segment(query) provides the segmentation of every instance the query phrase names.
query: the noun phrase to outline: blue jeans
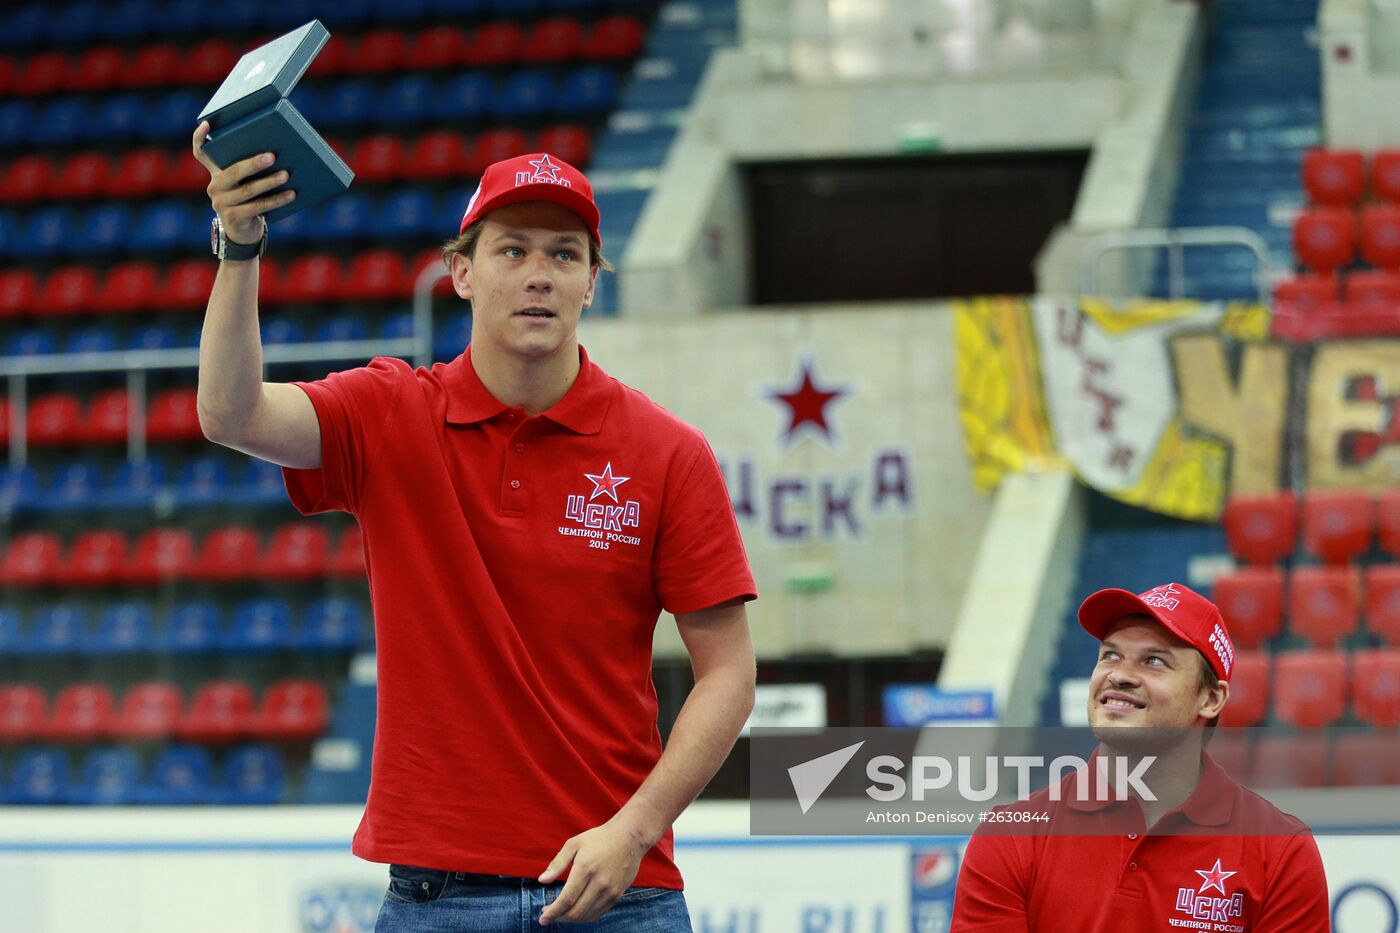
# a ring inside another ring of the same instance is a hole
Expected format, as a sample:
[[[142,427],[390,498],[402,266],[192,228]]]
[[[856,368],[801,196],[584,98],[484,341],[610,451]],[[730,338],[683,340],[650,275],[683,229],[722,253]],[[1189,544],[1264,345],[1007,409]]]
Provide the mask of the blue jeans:
[[[540,933],[557,929],[569,933],[688,933],[692,930],[684,895],[679,890],[651,887],[631,887],[600,919],[592,923],[553,922],[545,927],[537,922],[544,907],[559,897],[563,883],[543,884],[530,879],[391,865],[388,890],[375,926],[375,933]]]

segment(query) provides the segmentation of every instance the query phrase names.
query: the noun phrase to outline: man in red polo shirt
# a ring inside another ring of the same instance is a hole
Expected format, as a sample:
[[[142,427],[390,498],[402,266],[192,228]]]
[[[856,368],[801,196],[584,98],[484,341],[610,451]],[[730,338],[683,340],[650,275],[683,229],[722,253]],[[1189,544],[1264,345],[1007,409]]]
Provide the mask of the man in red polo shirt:
[[[1203,749],[1228,696],[1234,649],[1217,607],[1182,584],[1171,583],[1138,595],[1120,589],[1099,590],[1080,605],[1079,622],[1103,644],[1089,684],[1089,720],[1099,746],[1094,757],[1125,757],[1130,775],[1145,756],[1155,756],[1146,778],[1153,800],[1131,794],[1080,794],[1078,782],[1098,764],[1064,779],[1054,802],[1047,789],[1012,807],[1049,815],[1048,823],[1024,823],[1017,829],[979,831],[969,843],[958,879],[952,926],[953,933],[1106,933],[1110,931],[1205,930],[1238,933],[1313,933],[1330,930],[1326,881],[1316,844],[1307,826],[1233,781]]]
[[[523,929],[564,921],[599,930],[690,929],[669,827],[727,756],[752,705],[755,669],[744,605],[756,592],[718,465],[702,434],[601,370],[577,343],[576,326],[606,262],[600,251],[598,211],[585,176],[551,155],[537,152],[488,167],[445,254],[457,293],[473,305],[472,345],[452,362],[415,369],[390,357],[310,383],[263,383],[256,306],[258,259],[223,256],[203,328],[198,392],[201,423],[211,440],[284,465],[288,493],[303,514],[340,509],[355,515],[363,531],[377,637],[378,709],[370,794],[353,850],[367,860],[393,863],[378,931]],[[696,675],[663,754],[650,669],[654,627],[662,608],[674,613]],[[249,244],[263,234],[269,181],[245,181],[261,164],[254,158],[221,171],[203,158],[201,125],[194,150],[211,169],[210,196],[229,242]]]

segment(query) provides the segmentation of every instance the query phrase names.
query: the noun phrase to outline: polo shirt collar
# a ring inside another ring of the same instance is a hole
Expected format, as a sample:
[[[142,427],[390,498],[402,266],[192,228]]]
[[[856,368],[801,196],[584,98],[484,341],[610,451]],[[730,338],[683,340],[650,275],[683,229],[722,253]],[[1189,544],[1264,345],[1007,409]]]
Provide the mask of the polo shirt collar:
[[[590,360],[584,347],[579,345],[580,369],[574,382],[564,397],[542,415],[575,433],[585,435],[597,433],[601,428],[612,398],[612,384],[606,374]],[[446,422],[454,424],[471,424],[488,420],[507,410],[509,406],[495,398],[482,383],[470,361],[471,349],[470,345],[462,354],[446,366],[441,380],[447,393]]]
[[[1233,812],[1236,784],[1210,756],[1203,751],[1201,776],[1196,788],[1183,804],[1176,810],[1192,822],[1202,826],[1223,825],[1228,822]],[[1097,812],[1124,801],[1087,799],[1081,801],[1073,791],[1075,778],[1071,777],[1065,803],[1072,809],[1084,812]],[[1095,749],[1089,761],[1089,774],[1093,773],[1100,750]]]

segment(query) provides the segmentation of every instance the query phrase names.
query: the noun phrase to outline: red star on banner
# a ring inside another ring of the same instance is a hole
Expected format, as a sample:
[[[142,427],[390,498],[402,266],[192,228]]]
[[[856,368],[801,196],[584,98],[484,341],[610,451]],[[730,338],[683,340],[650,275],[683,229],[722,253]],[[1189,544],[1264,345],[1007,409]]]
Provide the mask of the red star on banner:
[[[584,474],[595,486],[589,497],[589,502],[600,495],[606,495],[616,503],[618,499],[616,493],[617,487],[628,481],[630,477],[613,475],[610,461],[601,474]]]
[[[529,164],[536,168],[532,181],[545,180],[559,182],[557,173],[561,168],[550,161],[548,154],[544,154],[539,160],[530,160]]]
[[[1213,867],[1208,870],[1193,870],[1204,879],[1198,893],[1204,893],[1207,889],[1215,887],[1223,897],[1227,894],[1223,882],[1229,877],[1237,873],[1233,871],[1221,871],[1221,861],[1218,857]]]
[[[832,425],[828,423],[827,405],[849,393],[845,386],[832,386],[828,389],[820,387],[814,361],[804,354],[800,359],[795,388],[785,390],[769,390],[769,398],[787,406],[789,410],[789,422],[784,435],[785,442],[791,444],[800,429],[819,431],[830,444],[833,440]]]

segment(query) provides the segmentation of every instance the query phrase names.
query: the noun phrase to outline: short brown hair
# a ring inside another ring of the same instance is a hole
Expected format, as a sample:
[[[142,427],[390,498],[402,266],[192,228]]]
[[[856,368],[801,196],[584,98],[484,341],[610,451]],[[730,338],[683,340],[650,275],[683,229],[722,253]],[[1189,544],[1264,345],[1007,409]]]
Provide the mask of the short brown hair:
[[[485,217],[471,225],[458,236],[445,242],[442,248],[442,258],[450,272],[453,256],[460,253],[472,259],[484,225]],[[614,272],[614,267],[602,252],[601,243],[590,235],[590,265],[606,272]]]
[[[1195,651],[1200,663],[1200,669],[1198,677],[1198,691],[1213,689],[1220,679],[1201,651]],[[1206,723],[1206,728],[1213,728],[1219,725],[1220,716],[1218,714]]]

